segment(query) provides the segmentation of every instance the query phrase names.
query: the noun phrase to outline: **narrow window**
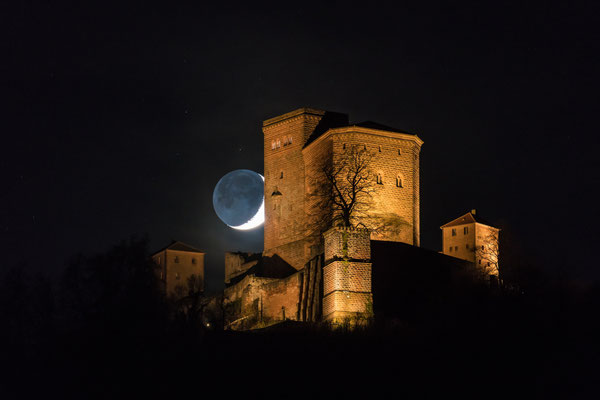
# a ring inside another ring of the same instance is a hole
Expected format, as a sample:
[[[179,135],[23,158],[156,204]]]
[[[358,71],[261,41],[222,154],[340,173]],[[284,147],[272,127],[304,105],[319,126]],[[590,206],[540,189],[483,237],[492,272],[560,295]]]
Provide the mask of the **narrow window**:
[[[378,173],[376,179],[376,183],[379,184],[383,184],[382,175],[381,173]]]
[[[277,148],[280,148],[281,146],[281,142],[278,138],[276,145]]]
[[[343,147],[344,151],[346,149],[346,145],[344,142]]]
[[[364,150],[367,150],[367,147],[365,143],[364,148]]]
[[[481,250],[484,250],[484,245],[482,245],[481,248]]]
[[[157,264],[161,265],[160,264],[161,262],[161,258],[159,255],[157,258]]]
[[[293,143],[292,136],[289,136],[288,140],[289,144],[292,144]]]
[[[481,265],[481,259],[479,259],[479,265]]]
[[[195,265],[196,263],[196,259],[194,258],[192,258],[192,264]]]
[[[180,277],[179,273],[177,273],[176,272],[175,277],[178,281],[180,278]]]
[[[283,141],[283,145],[286,146],[287,146],[288,142],[287,137],[284,137]]]
[[[396,186],[402,188],[403,186],[403,181],[401,176],[399,174],[396,179]]]
[[[275,149],[276,147],[276,142],[274,139],[272,142],[271,149]]]
[[[456,236],[456,229],[452,228],[451,233],[452,236]]]
[[[468,227],[464,227],[464,235],[468,234]]]
[[[379,153],[380,152],[382,152],[382,148],[380,145],[378,148]]]
[[[469,249],[469,244],[466,244],[466,249]]]
[[[280,178],[281,179],[283,179],[284,175],[283,171],[281,171]]]
[[[452,252],[452,246],[449,247],[449,252]]]
[[[174,262],[177,263],[179,263],[179,259],[178,256],[175,256]]]
[[[401,151],[402,150],[398,149],[398,154],[399,156],[402,155]]]
[[[458,246],[455,246],[455,251],[458,251]]]

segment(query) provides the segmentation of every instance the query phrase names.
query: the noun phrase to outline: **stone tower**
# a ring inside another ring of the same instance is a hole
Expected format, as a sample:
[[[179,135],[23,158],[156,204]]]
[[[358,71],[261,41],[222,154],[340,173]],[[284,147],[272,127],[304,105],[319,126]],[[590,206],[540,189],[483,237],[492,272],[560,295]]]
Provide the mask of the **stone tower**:
[[[368,215],[386,222],[386,229],[373,234],[373,239],[403,242],[419,247],[420,239],[419,153],[423,141],[415,135],[404,132],[372,122],[366,122],[349,125],[348,115],[307,108],[302,108],[263,122],[264,142],[265,208],[264,255],[277,254],[297,269],[301,269],[322,245],[322,237],[309,235],[308,222],[311,215],[332,211],[316,209],[310,195],[310,177],[315,175],[324,162],[333,165],[340,162],[341,156],[351,146],[365,148],[372,156],[371,169],[376,177],[373,181],[374,193]]]
[[[303,108],[263,121],[264,143],[265,202],[264,247],[265,255],[277,254],[297,269],[301,269],[310,257],[310,244],[306,240],[305,195],[305,173],[302,149],[312,136],[333,126],[347,125],[348,119],[347,115],[306,108]]]
[[[371,280],[372,272],[370,240],[370,233],[367,229],[333,228],[324,233],[325,263],[323,270],[323,320],[338,323],[347,320],[361,322],[373,316]]]

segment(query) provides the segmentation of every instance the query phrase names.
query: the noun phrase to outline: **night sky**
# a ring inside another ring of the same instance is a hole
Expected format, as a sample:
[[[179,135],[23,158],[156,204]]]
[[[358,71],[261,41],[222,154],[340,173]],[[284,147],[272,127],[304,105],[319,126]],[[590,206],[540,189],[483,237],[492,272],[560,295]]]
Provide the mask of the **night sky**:
[[[233,169],[249,169],[263,174],[262,120],[302,107],[311,107],[350,114],[350,122],[370,120],[418,134],[424,141],[421,156],[421,246],[440,251],[441,237],[439,226],[476,207],[480,216],[499,225],[523,255],[548,268],[575,279],[590,280],[600,277],[596,255],[599,224],[596,189],[600,170],[596,155],[598,139],[598,15],[591,2],[479,2],[414,3],[386,7],[366,1],[367,7],[339,1],[334,7],[305,2],[262,6],[208,7],[199,3],[193,8],[174,6],[150,7],[148,1],[114,7],[102,2],[96,7],[87,2],[62,5],[47,2],[2,6],[1,68],[2,99],[0,177],[0,269],[20,264],[55,275],[73,254],[101,252],[133,234],[150,236],[150,250],[157,250],[175,238],[207,251],[208,288],[215,291],[222,282],[225,250],[262,251],[263,229],[247,232],[232,230],[219,220],[212,207],[212,190],[222,176]]]

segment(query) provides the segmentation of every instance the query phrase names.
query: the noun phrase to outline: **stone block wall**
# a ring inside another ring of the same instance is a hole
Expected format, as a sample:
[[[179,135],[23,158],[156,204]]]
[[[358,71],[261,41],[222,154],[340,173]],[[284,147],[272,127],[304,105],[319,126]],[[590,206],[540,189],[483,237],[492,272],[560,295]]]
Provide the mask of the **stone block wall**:
[[[249,275],[234,285],[224,289],[224,317],[226,329],[239,330],[251,329],[270,325],[278,321],[289,320],[298,320],[301,291],[302,273],[296,273],[288,277],[281,279],[257,277],[253,275]]]
[[[304,239],[306,235],[305,196],[305,175],[302,149],[307,140],[323,117],[324,111],[309,109],[301,109],[264,121],[263,125],[264,139],[265,204],[264,248],[267,252],[272,249],[279,248],[277,252],[284,260],[294,260],[298,257],[297,253],[291,256],[286,254],[287,248],[281,248],[282,245]],[[289,263],[298,270],[302,269],[309,256],[305,256],[298,262]],[[296,247],[290,250],[297,251]]]
[[[372,292],[371,287],[372,265],[370,261],[370,232],[365,229],[353,229],[333,228],[324,233],[325,263],[323,270],[324,285],[323,290],[323,320],[338,323],[347,319],[354,320],[359,320],[372,317]]]

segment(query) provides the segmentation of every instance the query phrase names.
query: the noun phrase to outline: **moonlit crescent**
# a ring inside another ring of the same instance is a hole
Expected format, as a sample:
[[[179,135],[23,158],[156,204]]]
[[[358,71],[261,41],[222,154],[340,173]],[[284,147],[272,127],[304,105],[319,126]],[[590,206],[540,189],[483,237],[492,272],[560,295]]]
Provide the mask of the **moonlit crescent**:
[[[263,197],[262,203],[257,212],[251,219],[244,223],[240,225],[236,226],[228,225],[232,228],[240,230],[248,230],[253,229],[263,224],[265,216],[264,215],[265,204],[264,199],[264,195]],[[263,181],[264,183],[264,177],[259,174]]]

